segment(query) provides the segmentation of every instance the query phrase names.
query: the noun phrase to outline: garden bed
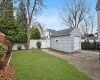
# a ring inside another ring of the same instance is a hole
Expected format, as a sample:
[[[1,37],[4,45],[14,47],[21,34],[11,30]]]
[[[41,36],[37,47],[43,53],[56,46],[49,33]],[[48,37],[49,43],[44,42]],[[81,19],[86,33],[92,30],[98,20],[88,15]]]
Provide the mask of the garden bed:
[[[15,73],[15,70],[13,65],[11,63],[8,67],[6,73],[4,69],[0,69],[0,80],[11,80],[13,77]]]
[[[0,60],[0,80],[11,80],[13,77],[15,73],[15,70],[13,64],[10,63],[11,57],[11,55],[6,56],[3,60]]]

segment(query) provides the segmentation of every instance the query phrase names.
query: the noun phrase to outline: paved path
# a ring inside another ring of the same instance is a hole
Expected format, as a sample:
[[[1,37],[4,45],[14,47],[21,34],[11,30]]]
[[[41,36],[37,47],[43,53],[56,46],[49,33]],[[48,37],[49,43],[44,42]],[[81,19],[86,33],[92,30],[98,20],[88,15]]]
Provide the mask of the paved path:
[[[99,54],[98,52],[86,51],[82,51],[79,53],[69,53],[71,54],[56,51],[51,50],[47,49],[43,49],[43,51],[48,53],[49,54],[56,56],[68,61],[69,63],[73,65],[79,70],[82,72],[83,72],[89,76],[90,76],[95,80],[100,80],[100,60],[98,59],[99,57],[98,58]]]
[[[99,54],[99,52],[97,51],[93,51],[85,50],[81,50],[81,53],[88,53],[95,54]]]

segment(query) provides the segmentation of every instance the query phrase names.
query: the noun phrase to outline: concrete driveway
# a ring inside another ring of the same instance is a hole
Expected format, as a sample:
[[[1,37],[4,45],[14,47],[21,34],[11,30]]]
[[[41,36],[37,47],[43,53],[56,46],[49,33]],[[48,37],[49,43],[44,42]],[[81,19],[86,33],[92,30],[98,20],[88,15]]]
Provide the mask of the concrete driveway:
[[[100,66],[99,53],[98,52],[88,51],[83,51],[75,53],[65,53],[51,50],[47,49],[43,49],[44,52],[48,52],[47,53],[55,56],[63,59],[68,61],[68,62],[74,66],[79,70],[82,72],[83,72],[94,79],[95,80],[100,80]]]

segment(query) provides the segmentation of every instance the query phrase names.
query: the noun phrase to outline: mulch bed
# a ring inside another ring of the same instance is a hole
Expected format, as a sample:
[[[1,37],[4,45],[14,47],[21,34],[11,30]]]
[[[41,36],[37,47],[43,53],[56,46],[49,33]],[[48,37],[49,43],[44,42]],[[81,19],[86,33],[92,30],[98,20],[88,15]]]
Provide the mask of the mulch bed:
[[[7,66],[7,65],[10,55],[8,55],[2,60],[0,60],[0,80],[12,80],[14,77],[15,73],[15,69],[13,64],[9,63],[9,66]]]
[[[8,67],[6,73],[4,69],[1,69],[0,72],[0,80],[12,80],[12,78],[13,78],[15,74],[15,70],[14,65],[10,64]]]

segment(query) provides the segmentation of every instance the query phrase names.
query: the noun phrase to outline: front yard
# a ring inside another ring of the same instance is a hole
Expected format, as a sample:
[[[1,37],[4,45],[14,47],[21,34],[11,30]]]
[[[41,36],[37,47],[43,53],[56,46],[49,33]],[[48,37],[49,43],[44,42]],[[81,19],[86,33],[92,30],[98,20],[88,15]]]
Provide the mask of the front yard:
[[[61,59],[45,53],[45,52],[38,50],[30,50],[28,51],[17,51],[13,52],[12,62],[15,66],[16,71],[15,80],[92,80],[92,79],[83,73],[79,71],[74,67],[64,60]]]

